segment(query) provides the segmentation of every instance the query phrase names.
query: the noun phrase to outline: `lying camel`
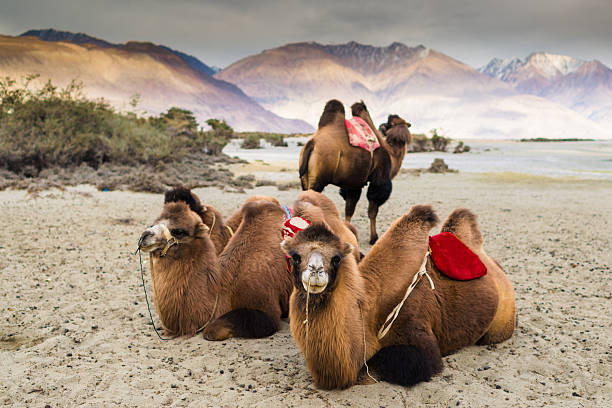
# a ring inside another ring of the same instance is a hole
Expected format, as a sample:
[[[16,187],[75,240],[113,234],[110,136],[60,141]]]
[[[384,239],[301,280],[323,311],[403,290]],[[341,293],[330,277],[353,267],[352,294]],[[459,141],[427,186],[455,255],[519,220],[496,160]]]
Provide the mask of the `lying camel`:
[[[285,256],[280,248],[282,223],[284,219],[284,210],[269,200],[252,201],[242,207],[242,221],[218,258],[209,233],[209,229],[189,204],[200,201],[189,189],[175,189],[166,194],[166,201],[162,212],[153,225],[142,234],[138,247],[150,254],[151,271],[156,308],[167,336],[191,336],[203,328],[203,336],[209,340],[222,340],[232,337],[258,338],[271,335],[278,330],[281,316],[286,316],[288,312],[288,302],[291,289],[291,279],[286,268]]]
[[[431,206],[414,206],[411,211],[393,223],[358,266],[351,254],[352,246],[342,240],[322,224],[314,225],[283,241],[281,245],[284,251],[292,257],[294,289],[290,301],[290,326],[293,337],[305,356],[307,365],[317,386],[327,389],[344,388],[369,381],[365,373],[373,375],[382,380],[407,386],[428,380],[443,369],[441,357],[469,345],[501,342],[512,336],[515,327],[516,309],[512,285],[500,266],[485,253],[482,247],[483,240],[474,214],[465,209],[455,210],[445,222],[442,230],[452,232],[476,254],[488,269],[487,274],[477,279],[466,281],[453,280],[441,274],[427,255],[425,266],[423,261],[428,248],[428,232],[440,221]],[[386,335],[379,339],[380,330],[390,313],[400,302],[413,278],[422,265],[436,287],[433,291],[426,279],[415,286]]]
[[[352,105],[352,114],[363,119],[376,135],[381,146],[371,153],[364,149],[350,145],[345,122],[345,112],[342,103],[337,100],[330,100],[326,104],[316,132],[301,150],[299,162],[299,174],[303,191],[310,189],[320,192],[330,183],[340,187],[340,193],[345,201],[345,220],[350,222],[363,187],[369,183],[367,197],[369,201],[368,214],[370,221],[370,244],[374,244],[378,238],[376,230],[376,219],[379,207],[386,202],[391,193],[392,187],[391,179],[398,173],[406,151],[406,146],[411,143],[412,137],[409,131],[410,124],[396,115],[390,120],[384,138],[377,130],[364,103],[359,102]]]

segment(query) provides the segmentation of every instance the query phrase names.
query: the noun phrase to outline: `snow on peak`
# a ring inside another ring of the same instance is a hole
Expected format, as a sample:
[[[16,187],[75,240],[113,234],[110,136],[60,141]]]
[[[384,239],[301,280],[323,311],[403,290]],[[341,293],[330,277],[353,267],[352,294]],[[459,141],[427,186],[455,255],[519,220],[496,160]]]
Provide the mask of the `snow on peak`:
[[[551,79],[559,75],[566,75],[578,69],[585,61],[562,55],[552,54],[541,52],[537,52],[529,55],[524,62],[524,67],[529,65],[537,69],[549,79]]]

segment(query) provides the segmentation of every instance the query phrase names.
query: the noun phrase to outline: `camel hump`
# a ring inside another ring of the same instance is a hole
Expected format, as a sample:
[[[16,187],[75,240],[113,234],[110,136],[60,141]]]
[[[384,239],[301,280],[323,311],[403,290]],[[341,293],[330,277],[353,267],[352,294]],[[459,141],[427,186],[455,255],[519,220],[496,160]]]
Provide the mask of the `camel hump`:
[[[343,105],[339,100],[333,99],[326,103],[324,110],[320,118],[318,126],[319,129],[333,122],[337,114],[340,113],[345,117],[345,110]]]
[[[448,217],[444,223],[441,230],[443,232],[450,232],[454,234],[465,244],[473,250],[481,250],[484,243],[484,240],[477,220],[477,216],[468,209],[464,208],[460,208],[454,210]]]
[[[203,208],[199,197],[188,188],[181,186],[179,186],[165,192],[164,199],[164,204],[175,202],[184,202],[189,206],[191,210],[199,214],[203,211]]]
[[[284,210],[282,209],[280,205],[272,201],[265,199],[260,200],[248,202],[243,206],[243,210],[244,222],[255,220],[259,220],[264,219],[264,217],[271,213],[277,212],[279,214],[285,214]]]
[[[440,221],[435,211],[431,205],[416,205],[411,208],[409,213],[405,217],[405,222],[409,223],[413,222],[417,222],[423,224],[430,229],[437,225]]]

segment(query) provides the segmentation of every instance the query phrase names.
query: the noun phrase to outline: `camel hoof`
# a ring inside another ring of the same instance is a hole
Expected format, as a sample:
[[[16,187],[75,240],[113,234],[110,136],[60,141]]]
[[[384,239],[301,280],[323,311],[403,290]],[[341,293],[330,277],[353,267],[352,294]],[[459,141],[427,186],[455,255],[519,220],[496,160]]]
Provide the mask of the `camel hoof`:
[[[374,245],[378,239],[378,234],[374,235],[369,241],[370,245]]]
[[[224,325],[215,325],[214,322],[210,326],[205,329],[202,334],[205,339],[211,341],[220,341],[225,340],[233,336],[232,335],[231,330],[227,327],[222,326]]]

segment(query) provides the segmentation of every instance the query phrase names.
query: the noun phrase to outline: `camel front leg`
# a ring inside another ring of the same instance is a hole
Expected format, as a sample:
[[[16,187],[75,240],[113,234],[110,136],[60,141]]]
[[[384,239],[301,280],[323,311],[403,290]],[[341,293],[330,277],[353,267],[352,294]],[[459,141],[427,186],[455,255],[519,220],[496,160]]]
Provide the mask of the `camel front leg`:
[[[368,216],[370,220],[370,244],[372,245],[378,240],[378,235],[376,229],[376,221],[379,205],[373,202],[374,201],[369,201],[368,212]]]

